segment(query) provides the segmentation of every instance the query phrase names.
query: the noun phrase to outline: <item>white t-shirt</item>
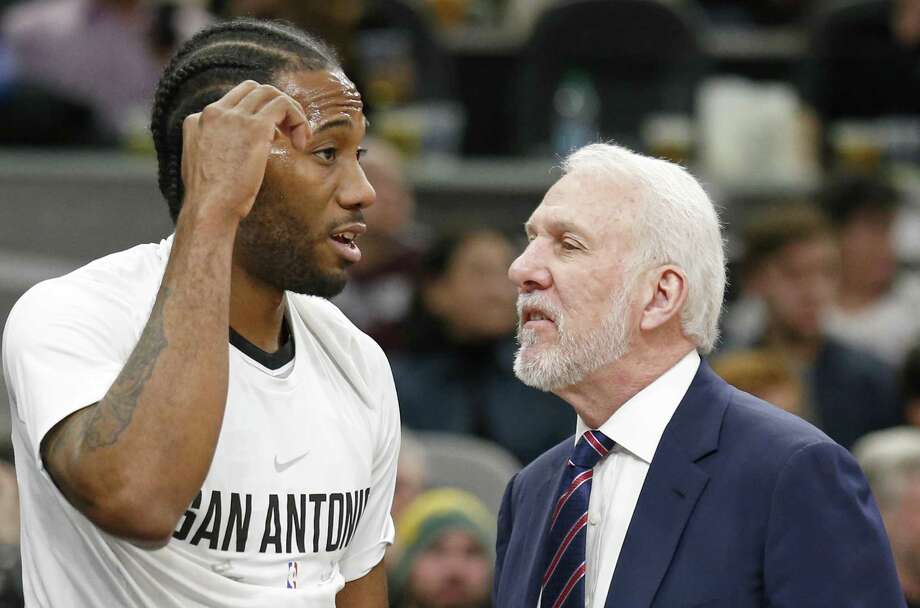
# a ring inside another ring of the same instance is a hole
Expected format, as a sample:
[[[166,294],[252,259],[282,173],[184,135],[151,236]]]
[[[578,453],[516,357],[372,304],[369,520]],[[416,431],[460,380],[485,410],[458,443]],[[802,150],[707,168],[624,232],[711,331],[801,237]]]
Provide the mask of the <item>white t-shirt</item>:
[[[381,560],[394,532],[389,512],[394,490],[399,441],[399,415],[391,373],[383,351],[324,299],[287,294],[288,315],[296,352],[292,364],[270,371],[230,344],[228,401],[214,459],[198,496],[178,523],[171,542],[159,550],[143,549],[100,530],[65,500],[44,469],[39,453],[42,437],[68,414],[100,400],[114,381],[137,342],[149,316],[169,256],[171,238],[157,244],[143,245],[99,259],[65,276],[40,283],[27,292],[12,310],[3,335],[3,368],[9,390],[21,502],[23,579],[27,606],[80,607],[152,606],[164,607],[333,607],[335,595],[349,581],[362,577]]]

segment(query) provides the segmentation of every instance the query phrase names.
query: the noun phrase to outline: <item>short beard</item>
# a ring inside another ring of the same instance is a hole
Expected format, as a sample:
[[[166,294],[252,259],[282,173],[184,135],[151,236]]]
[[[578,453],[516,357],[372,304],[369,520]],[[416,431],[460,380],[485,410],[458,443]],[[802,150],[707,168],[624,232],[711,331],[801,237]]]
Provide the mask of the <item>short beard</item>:
[[[610,311],[598,329],[589,328],[581,334],[568,331],[564,313],[555,307],[544,296],[534,293],[520,295],[517,304],[519,319],[517,337],[520,346],[515,356],[514,373],[526,385],[545,391],[553,391],[577,384],[593,372],[620,359],[628,354],[630,345],[629,303],[634,281],[629,281],[626,287],[618,291],[611,300]],[[521,320],[524,305],[533,305],[548,313],[554,320],[558,337],[557,343],[543,346],[543,352],[533,352],[528,355],[526,351],[538,348],[536,332],[523,327]]]
[[[344,270],[326,270],[317,265],[315,250],[323,244],[327,238],[328,230],[319,236],[303,234],[294,228],[300,225],[277,205],[270,205],[259,207],[257,203],[250,214],[241,222],[235,243],[241,254],[241,262],[246,271],[259,280],[279,290],[326,298],[330,298],[340,293],[346,285],[347,276]]]

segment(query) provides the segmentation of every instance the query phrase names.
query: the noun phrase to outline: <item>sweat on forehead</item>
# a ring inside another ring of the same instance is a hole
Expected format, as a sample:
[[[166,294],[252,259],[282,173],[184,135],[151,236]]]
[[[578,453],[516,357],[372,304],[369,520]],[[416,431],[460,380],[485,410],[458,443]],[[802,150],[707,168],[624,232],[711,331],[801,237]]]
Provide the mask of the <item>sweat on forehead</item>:
[[[345,118],[349,124],[356,120],[364,120],[356,115],[363,113],[363,104],[361,96],[354,84],[340,71],[299,71],[282,75],[278,80],[279,88],[300,103],[304,110],[311,131],[315,131],[322,126]]]

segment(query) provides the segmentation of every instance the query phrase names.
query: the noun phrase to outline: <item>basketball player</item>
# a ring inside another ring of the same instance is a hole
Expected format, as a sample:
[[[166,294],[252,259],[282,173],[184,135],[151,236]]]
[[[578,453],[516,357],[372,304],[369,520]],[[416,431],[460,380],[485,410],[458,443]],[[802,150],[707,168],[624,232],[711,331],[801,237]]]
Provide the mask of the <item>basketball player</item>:
[[[385,607],[386,589],[381,559],[394,534],[390,517],[399,439],[398,411],[389,366],[381,350],[324,299],[343,289],[346,267],[361,259],[356,239],[365,229],[361,212],[375,197],[359,163],[365,126],[361,97],[325,44],[289,26],[237,19],[211,27],[190,40],[171,61],[158,85],[152,119],[161,189],[176,224],[175,234],[158,244],[141,245],[97,260],[71,274],[36,285],[13,308],[3,335],[3,366],[10,392],[22,510],[23,575],[27,606]]]

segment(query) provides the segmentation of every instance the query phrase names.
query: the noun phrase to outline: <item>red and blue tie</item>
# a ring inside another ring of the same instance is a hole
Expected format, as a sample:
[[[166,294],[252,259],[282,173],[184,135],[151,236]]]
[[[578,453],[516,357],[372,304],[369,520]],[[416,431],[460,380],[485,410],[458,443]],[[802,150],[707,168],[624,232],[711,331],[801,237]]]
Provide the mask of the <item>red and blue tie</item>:
[[[568,462],[560,484],[559,495],[551,516],[550,527],[546,542],[547,567],[542,580],[541,594],[541,608],[585,608],[586,543],[589,500],[594,466],[610,452],[615,442],[597,430],[588,430],[579,439]]]

